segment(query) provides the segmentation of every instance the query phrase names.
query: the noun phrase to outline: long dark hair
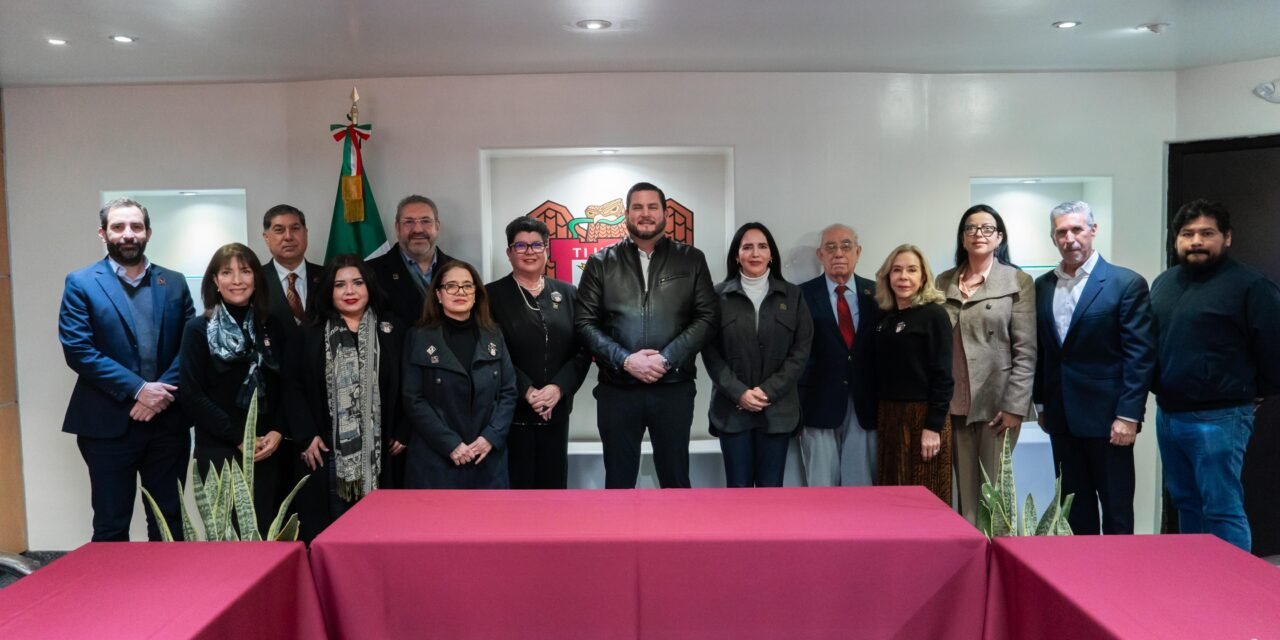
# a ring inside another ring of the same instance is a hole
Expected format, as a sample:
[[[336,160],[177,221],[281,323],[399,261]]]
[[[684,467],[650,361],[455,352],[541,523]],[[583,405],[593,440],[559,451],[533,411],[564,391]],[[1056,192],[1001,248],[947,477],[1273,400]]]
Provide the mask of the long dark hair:
[[[308,312],[309,323],[317,326],[322,325],[329,319],[340,320],[340,315],[333,302],[333,291],[337,272],[344,268],[352,267],[357,269],[365,283],[368,293],[368,306],[381,318],[383,314],[386,302],[377,281],[375,273],[361,258],[353,254],[338,254],[324,268],[312,298],[313,306]]]
[[[959,221],[956,238],[955,263],[957,268],[962,267],[968,260],[967,252],[964,247],[964,226],[971,215],[978,213],[987,213],[994,218],[997,231],[1001,236],[1001,241],[994,253],[995,259],[1000,263],[1011,267],[1018,268],[1009,258],[1008,235],[1004,221],[998,212],[987,204],[977,204],[966,210]]]
[[[432,279],[431,288],[424,295],[423,311],[418,323],[420,326],[437,327],[441,325],[445,316],[443,307],[434,293],[444,285],[444,277],[446,273],[456,268],[467,270],[475,286],[474,301],[471,311],[471,317],[479,327],[485,330],[493,330],[495,326],[490,310],[487,292],[477,271],[471,264],[460,260],[452,260],[437,267]]]
[[[222,295],[218,292],[216,279],[219,271],[236,259],[249,266],[253,274],[254,290],[249,302],[254,312],[256,324],[262,325],[266,320],[270,312],[265,273],[257,256],[249,247],[240,243],[231,243],[221,247],[215,251],[206,269],[201,286],[201,295],[205,317],[211,317],[213,309],[222,302]]]
[[[754,229],[760,231],[764,236],[769,247],[771,256],[771,262],[769,266],[771,279],[786,282],[782,272],[779,249],[771,233],[766,226],[758,222],[749,222],[742,225],[737,231],[730,242],[726,264],[726,281],[735,279],[740,276],[741,270],[736,258],[746,232]]]

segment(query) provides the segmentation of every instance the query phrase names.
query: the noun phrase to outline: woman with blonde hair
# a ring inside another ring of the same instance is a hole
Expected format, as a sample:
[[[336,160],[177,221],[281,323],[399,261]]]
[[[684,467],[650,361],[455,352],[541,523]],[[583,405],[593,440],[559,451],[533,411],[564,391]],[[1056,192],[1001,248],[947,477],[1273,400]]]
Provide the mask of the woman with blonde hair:
[[[914,245],[903,244],[891,252],[877,273],[876,301],[885,314],[876,328],[875,345],[879,399],[879,436],[877,485],[923,485],[947,504],[951,505],[951,437],[948,410],[953,389],[951,370],[951,325],[943,304],[944,297],[934,286],[933,274],[921,250]]]

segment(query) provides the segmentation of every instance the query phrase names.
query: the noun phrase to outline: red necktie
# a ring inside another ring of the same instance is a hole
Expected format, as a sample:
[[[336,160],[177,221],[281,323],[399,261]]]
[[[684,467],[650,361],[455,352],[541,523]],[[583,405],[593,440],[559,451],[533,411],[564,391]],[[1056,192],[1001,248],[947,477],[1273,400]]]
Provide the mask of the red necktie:
[[[835,289],[837,299],[838,325],[842,336],[847,348],[852,348],[855,337],[855,329],[850,308],[844,294],[849,289],[844,285],[838,285]]]

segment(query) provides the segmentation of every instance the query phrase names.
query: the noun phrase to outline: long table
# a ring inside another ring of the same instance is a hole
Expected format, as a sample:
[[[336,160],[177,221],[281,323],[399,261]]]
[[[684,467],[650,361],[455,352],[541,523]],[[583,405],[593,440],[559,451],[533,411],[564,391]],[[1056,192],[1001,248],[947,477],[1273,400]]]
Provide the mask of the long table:
[[[1064,640],[1124,638],[1199,639],[1213,638],[1250,640],[1280,637],[1280,569],[1209,535],[1168,535],[1164,536],[1084,536],[1065,538],[997,538],[993,546],[987,636],[990,640],[1033,638],[1040,640]]]
[[[33,639],[239,638],[310,639],[327,637],[305,549],[301,543],[136,543],[89,543],[0,591],[0,638]]]
[[[312,542],[312,565],[331,634],[337,637],[557,638],[574,637],[607,638],[981,638],[986,591],[987,541],[933,495],[920,487],[622,491],[376,491]]]

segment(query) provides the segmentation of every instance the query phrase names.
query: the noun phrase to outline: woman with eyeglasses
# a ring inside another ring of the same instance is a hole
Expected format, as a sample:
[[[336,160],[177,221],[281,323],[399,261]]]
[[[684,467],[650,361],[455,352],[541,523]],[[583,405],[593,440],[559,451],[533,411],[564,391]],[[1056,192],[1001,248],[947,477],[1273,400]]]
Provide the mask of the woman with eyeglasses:
[[[425,297],[421,319],[406,338],[403,370],[402,399],[410,433],[406,474],[406,488],[447,489],[509,489],[506,444],[517,396],[514,370],[501,331],[491,317],[487,293],[475,269],[468,263],[454,260],[440,266],[433,279],[431,290]]]
[[[952,368],[955,388],[950,406],[959,512],[972,523],[977,523],[983,470],[995,479],[1004,438],[1009,438],[1011,447],[1016,442],[1022,421],[1029,417],[1037,347],[1034,289],[1033,279],[1010,261],[1006,227],[1000,215],[988,205],[980,204],[969,208],[962,216],[957,230],[956,267],[937,276],[953,328]]]
[[[770,231],[762,224],[753,221],[740,227],[731,241],[726,264],[727,278],[714,287],[720,303],[720,331],[703,347],[702,356],[714,388],[709,410],[710,430],[720,441],[728,487],[782,487],[789,440],[800,426],[801,414],[798,381],[808,362],[814,326],[799,286],[787,282],[781,273],[781,255]]]
[[[302,538],[309,541],[367,494],[379,488],[397,488],[393,480],[394,462],[402,460],[408,436],[400,411],[400,372],[406,326],[387,309],[371,267],[354,254],[339,254],[322,271],[301,344],[291,345],[289,371],[297,371],[287,402],[295,424],[294,435],[309,480],[298,496]]]
[[[281,363],[285,347],[285,330],[269,312],[265,272],[253,251],[239,242],[221,246],[210,259],[200,289],[205,312],[190,319],[184,329],[180,353],[179,402],[187,416],[194,421],[196,471],[204,479],[211,464],[221,473],[226,460],[242,461],[245,428],[252,399],[257,396],[257,422],[252,454],[255,468],[253,498],[260,534],[265,533],[283,499],[280,482],[285,476],[278,450],[287,431],[283,425]],[[241,535],[245,535],[244,524],[240,526]]]
[[[507,256],[512,268],[511,274],[485,286],[491,298],[491,311],[505,338],[515,372],[517,400],[508,440],[508,465],[511,489],[563,489],[567,487],[567,458],[569,419],[574,394],[581,385],[591,364],[590,354],[577,342],[573,321],[576,290],[574,285],[544,276],[549,250],[549,230],[542,221],[521,215],[506,226]]]

